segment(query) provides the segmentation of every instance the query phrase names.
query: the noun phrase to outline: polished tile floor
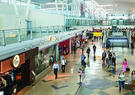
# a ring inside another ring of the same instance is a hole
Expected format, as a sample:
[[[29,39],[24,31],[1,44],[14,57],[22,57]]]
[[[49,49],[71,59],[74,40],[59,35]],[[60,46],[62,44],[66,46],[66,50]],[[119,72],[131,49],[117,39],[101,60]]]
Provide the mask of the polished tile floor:
[[[116,53],[117,63],[116,70],[114,71],[109,71],[102,66],[101,56],[103,48],[102,50],[100,43],[101,42],[96,43],[96,44],[98,48],[97,54],[96,56],[96,60],[94,60],[91,58],[89,60],[88,65],[85,70],[85,78],[83,80],[81,87],[79,91],[79,95],[135,95],[135,92],[133,90],[129,90],[125,89],[126,90],[121,91],[121,93],[119,92],[118,81],[118,75],[119,73],[122,69],[122,63],[124,58],[127,58],[128,66],[130,67],[131,71],[134,69],[135,65],[135,55],[134,53],[135,51],[128,48],[116,47],[110,49],[110,51]],[[126,73],[126,80],[130,80],[131,76],[130,72],[128,73]],[[94,56],[90,56],[92,57]]]
[[[135,91],[133,90],[125,90],[120,93],[119,94],[118,81],[118,75],[120,71],[121,69],[122,71],[122,62],[124,58],[127,58],[128,64],[128,65],[132,71],[133,70],[135,66],[135,50],[132,50],[128,48],[116,47],[110,49],[110,51],[115,52],[116,54],[117,62],[116,71],[109,71],[105,68],[102,66],[102,62],[101,57],[103,51],[101,41],[97,42],[93,42],[95,43],[97,47],[96,56],[94,59],[92,48],[93,45],[90,41],[87,46],[86,44],[85,52],[84,52],[86,56],[86,50],[88,46],[91,48],[91,52],[89,60],[88,58],[86,58],[87,67],[86,65],[85,71],[83,75],[83,80],[81,86],[79,83],[78,69],[81,67],[81,49],[78,49],[76,53],[74,54],[75,53],[70,54],[67,58],[68,62],[68,64],[66,67],[66,73],[61,73],[61,71],[59,71],[59,76],[58,80],[55,80],[54,77],[53,71],[48,74],[45,76],[37,83],[33,86],[29,86],[20,91],[17,95],[135,95]],[[130,78],[130,73],[126,73],[127,79],[128,81]],[[80,87],[79,89],[77,88]]]

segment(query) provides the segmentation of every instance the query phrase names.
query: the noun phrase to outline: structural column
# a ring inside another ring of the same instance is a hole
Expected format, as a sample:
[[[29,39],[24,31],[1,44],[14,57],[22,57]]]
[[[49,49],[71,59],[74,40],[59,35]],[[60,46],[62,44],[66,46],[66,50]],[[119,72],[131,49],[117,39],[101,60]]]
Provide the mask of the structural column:
[[[70,38],[69,43],[69,52],[70,54],[72,50],[72,46],[71,42],[72,38]]]
[[[12,0],[15,12],[16,13],[14,14],[18,16],[19,14],[18,9],[16,4],[16,0]]]
[[[59,1],[55,0],[56,11],[58,14],[58,2]]]
[[[25,16],[27,20],[28,18],[29,13],[29,9],[31,1],[31,0],[28,0],[27,3],[26,9],[26,13]]]
[[[107,34],[106,32],[108,31],[104,31],[102,32],[103,40],[103,47],[107,47],[106,46]]]
[[[58,43],[55,47],[55,55],[56,59],[55,57],[56,61],[58,61],[59,53],[59,45]]]
[[[131,48],[132,39],[131,38],[131,32],[132,31],[128,30],[129,38],[129,47]]]

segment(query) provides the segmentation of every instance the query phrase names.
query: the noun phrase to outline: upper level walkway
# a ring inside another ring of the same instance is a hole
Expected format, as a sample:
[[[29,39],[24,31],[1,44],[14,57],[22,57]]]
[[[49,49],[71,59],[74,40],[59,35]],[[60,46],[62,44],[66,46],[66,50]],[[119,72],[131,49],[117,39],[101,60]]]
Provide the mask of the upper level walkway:
[[[39,30],[38,29],[40,28],[36,28],[34,32],[34,29],[31,30],[29,34],[27,34],[28,30],[27,32],[25,28],[25,31],[19,29],[17,30],[5,30],[1,31],[1,36],[0,38],[3,40],[0,40],[1,44],[0,45],[0,60],[7,58],[12,56],[26,51],[32,49],[36,47],[39,47],[40,51],[42,49],[44,49],[51,46],[61,42],[67,39],[69,39],[75,36],[82,34],[82,31],[86,31],[89,27],[78,27],[73,29],[75,30],[65,31],[64,31],[62,27],[60,29],[59,25],[57,28],[56,26],[54,30],[54,27],[46,27],[46,28],[44,27]],[[46,30],[43,29],[48,29]]]

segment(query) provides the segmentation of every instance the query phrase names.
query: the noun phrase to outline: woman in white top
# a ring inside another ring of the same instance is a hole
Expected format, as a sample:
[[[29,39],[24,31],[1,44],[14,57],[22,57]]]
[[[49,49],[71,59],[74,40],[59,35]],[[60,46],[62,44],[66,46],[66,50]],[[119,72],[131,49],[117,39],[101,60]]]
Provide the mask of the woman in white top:
[[[62,72],[65,72],[65,69],[66,61],[63,57],[61,61],[62,68]]]
[[[121,71],[119,75],[119,90],[120,92],[122,87],[124,90],[125,78],[124,72]]]
[[[54,72],[55,76],[55,79],[57,79],[57,73],[59,70],[59,64],[56,62],[54,62],[53,67]]]

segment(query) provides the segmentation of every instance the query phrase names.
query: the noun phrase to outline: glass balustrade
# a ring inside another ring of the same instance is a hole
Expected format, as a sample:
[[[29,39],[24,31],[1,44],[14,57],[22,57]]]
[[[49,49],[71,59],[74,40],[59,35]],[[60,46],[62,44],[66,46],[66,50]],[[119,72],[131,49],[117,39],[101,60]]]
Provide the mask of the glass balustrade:
[[[40,34],[41,33],[41,28],[40,27],[34,27],[34,28],[32,28],[32,31],[30,31],[30,37],[31,37],[31,39],[36,39],[36,38],[40,38],[41,37],[41,34]],[[32,32],[32,33],[31,33]]]
[[[19,31],[17,30],[12,30],[14,29],[10,30],[6,30],[4,31],[5,33],[5,44],[7,45],[8,44],[17,43],[19,40]]]
[[[23,41],[29,40],[30,38],[28,35],[30,34],[30,30],[28,31],[27,29],[23,28],[22,29],[18,29],[18,30],[20,34],[20,42]]]
[[[82,19],[80,18],[67,18],[66,21],[66,25],[67,27],[76,26],[93,26],[97,25],[98,27],[98,25],[105,26],[121,25],[135,25],[135,23],[131,22],[127,20],[122,21],[124,20],[115,20],[115,22],[111,20],[92,20],[85,18],[87,19],[83,18]]]
[[[50,35],[54,35],[61,32],[65,32],[65,27],[63,26],[47,26],[43,27],[33,27],[32,29],[20,28],[22,29],[17,29],[1,30],[0,33],[0,46],[4,45],[3,46],[11,44],[20,42],[30,40],[39,38]]]
[[[67,31],[65,31],[65,28],[67,27],[63,26],[45,26],[43,27],[33,27],[32,29],[20,28],[22,29],[17,29],[1,30],[0,33],[0,46],[4,46],[15,43],[20,43],[24,41],[31,40],[43,37],[47,37],[50,36],[51,38],[51,34],[53,37],[53,34],[56,38],[56,42],[57,41],[68,38],[69,37],[73,35],[71,35],[67,34],[72,32],[71,31],[78,29],[76,28],[70,29]]]
[[[2,31],[0,31],[0,47],[2,44]]]
[[[40,26],[40,31],[41,29],[40,33],[41,31],[41,37],[48,35],[49,35],[49,31],[48,27],[43,27],[41,28]]]
[[[67,19],[66,21],[66,25],[64,26],[52,26],[36,27],[31,28],[33,29],[20,28],[22,29],[17,29],[1,30],[0,33],[0,46],[2,46],[3,44],[3,46],[11,44],[20,42],[30,40],[39,38],[50,35],[55,35],[55,34],[63,32],[62,34],[64,34],[64,32],[68,31],[72,31],[77,29],[75,28],[71,28],[74,26],[92,26],[96,25],[99,26],[103,26],[100,22],[100,25],[97,20],[89,20],[85,19],[81,20],[81,19],[76,20],[78,19],[71,20]],[[129,35],[121,29],[117,30],[118,32],[121,31],[122,31],[124,36],[125,36]],[[111,36],[112,34],[112,32],[110,32],[109,31],[108,36]],[[110,24],[107,25],[111,26]]]

